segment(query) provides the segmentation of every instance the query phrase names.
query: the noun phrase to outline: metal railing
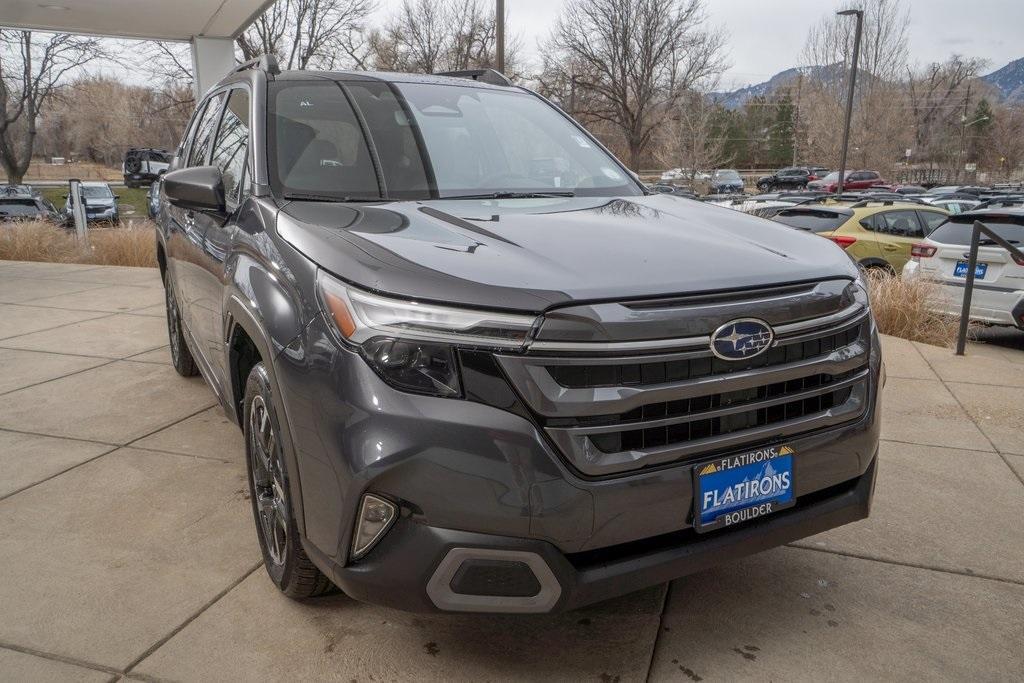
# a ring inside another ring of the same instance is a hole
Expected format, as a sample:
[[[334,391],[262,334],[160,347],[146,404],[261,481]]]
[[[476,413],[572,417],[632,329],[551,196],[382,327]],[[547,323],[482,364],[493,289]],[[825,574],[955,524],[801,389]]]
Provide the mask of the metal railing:
[[[963,356],[965,350],[967,333],[970,321],[970,313],[978,256],[978,252],[981,235],[985,235],[998,245],[1009,251],[1013,260],[1019,263],[1024,263],[1024,253],[1008,241],[1004,239],[980,221],[976,220],[973,225],[970,249],[967,268],[965,287],[957,344],[956,355]]]

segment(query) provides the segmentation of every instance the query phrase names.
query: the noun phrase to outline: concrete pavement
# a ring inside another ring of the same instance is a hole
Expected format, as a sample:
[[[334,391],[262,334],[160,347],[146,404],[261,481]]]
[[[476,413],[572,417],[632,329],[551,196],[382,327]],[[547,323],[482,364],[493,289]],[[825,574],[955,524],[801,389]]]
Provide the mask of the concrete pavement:
[[[155,270],[0,262],[0,641],[0,679],[7,680],[467,680],[842,680],[899,678],[1005,680],[1019,677],[1024,661],[1024,354],[1015,338],[970,345],[965,359],[947,350],[885,338],[888,378],[877,496],[871,519],[731,564],[573,613],[543,616],[412,615],[360,604],[339,595],[299,604],[279,596],[260,566],[246,487],[241,439],[201,380],[179,378],[168,363],[160,284]]]

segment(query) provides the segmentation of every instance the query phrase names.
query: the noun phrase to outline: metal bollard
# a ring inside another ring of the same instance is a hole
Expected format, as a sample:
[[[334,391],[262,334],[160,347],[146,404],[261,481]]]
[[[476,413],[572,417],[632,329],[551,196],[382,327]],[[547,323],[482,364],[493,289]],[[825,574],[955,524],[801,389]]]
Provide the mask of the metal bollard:
[[[69,195],[72,217],[74,222],[77,238],[82,245],[87,245],[88,241],[86,211],[85,205],[82,199],[81,190],[81,183],[80,179],[69,179]]]

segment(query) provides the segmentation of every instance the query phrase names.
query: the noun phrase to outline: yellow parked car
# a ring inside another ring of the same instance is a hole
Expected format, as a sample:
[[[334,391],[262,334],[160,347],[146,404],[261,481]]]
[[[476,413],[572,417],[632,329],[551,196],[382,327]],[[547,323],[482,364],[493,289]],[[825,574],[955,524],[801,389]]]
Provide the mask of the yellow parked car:
[[[774,220],[798,229],[806,230],[830,239],[842,247],[865,269],[880,269],[893,274],[901,273],[904,265],[911,257],[911,247],[923,239],[948,218],[948,212],[940,208],[914,202],[861,200],[857,201],[830,201],[823,203],[798,205],[777,213]]]

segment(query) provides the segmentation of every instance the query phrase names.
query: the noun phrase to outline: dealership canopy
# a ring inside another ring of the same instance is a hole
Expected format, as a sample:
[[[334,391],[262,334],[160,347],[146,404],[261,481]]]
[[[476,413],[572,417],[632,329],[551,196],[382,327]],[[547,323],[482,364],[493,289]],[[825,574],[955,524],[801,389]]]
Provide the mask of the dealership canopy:
[[[235,65],[233,40],[274,0],[1,0],[0,5],[0,26],[23,29],[130,38],[191,42],[196,92],[201,95]]]

